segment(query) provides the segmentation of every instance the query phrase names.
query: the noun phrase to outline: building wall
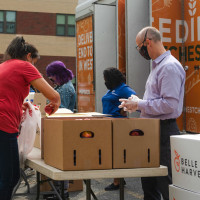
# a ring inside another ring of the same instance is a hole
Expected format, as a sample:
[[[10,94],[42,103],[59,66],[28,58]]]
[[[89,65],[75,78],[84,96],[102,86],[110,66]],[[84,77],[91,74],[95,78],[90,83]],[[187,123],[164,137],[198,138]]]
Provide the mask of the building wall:
[[[31,12],[24,12],[18,11],[17,14],[16,24],[17,24],[16,30],[17,34],[21,34],[38,35],[48,35],[55,36],[56,34],[56,14],[54,13],[49,13]]]
[[[1,0],[0,3],[0,9],[3,10],[23,11],[29,12],[33,12],[52,13],[60,13],[73,14],[75,13],[75,9],[78,3],[78,0],[35,0],[31,1],[27,0],[5,0],[7,1]]]
[[[26,41],[34,45],[38,50],[40,55],[51,56],[66,56],[75,57],[76,55],[76,50],[75,45],[76,45],[74,37],[70,37],[52,36],[32,35],[28,35],[22,34],[25,40]],[[0,34],[0,53],[4,53],[7,47],[10,42],[16,35],[14,34]]]
[[[69,14],[75,14],[75,9],[79,0],[36,0],[32,1],[22,0],[8,0],[4,1],[0,0],[0,10],[7,10],[16,11],[16,34],[0,34],[0,61],[2,61],[2,57],[8,45],[11,41],[16,35],[23,35],[24,39],[28,42],[34,45],[38,50],[41,57],[36,66],[39,70],[44,76],[46,79],[45,67],[51,62],[56,60],[60,60],[64,62],[73,72],[76,76],[76,41],[75,37],[60,36],[56,36],[56,13]]]

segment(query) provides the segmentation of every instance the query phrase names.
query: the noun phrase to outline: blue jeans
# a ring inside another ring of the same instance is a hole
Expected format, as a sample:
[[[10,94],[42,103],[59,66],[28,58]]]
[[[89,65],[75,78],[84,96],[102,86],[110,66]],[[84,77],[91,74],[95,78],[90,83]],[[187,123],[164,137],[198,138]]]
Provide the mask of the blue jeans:
[[[3,200],[10,200],[11,198],[12,192],[14,188],[18,182],[20,177],[19,157],[18,148],[17,137],[18,133],[11,134],[6,132],[0,131],[0,199]]]

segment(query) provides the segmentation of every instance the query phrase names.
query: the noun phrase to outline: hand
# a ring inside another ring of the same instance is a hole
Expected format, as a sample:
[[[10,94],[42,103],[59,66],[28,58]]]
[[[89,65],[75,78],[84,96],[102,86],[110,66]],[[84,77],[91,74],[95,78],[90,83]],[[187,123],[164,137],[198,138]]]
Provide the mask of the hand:
[[[46,105],[44,110],[45,110],[46,113],[50,115],[52,114],[54,110],[52,106],[48,105]]]
[[[122,102],[120,106],[119,107],[119,108],[123,108],[125,110],[123,111],[128,111],[129,113],[134,112],[137,110],[138,106],[138,102],[137,101],[133,101],[129,99],[119,99],[120,102]]]
[[[28,102],[24,102],[26,103],[23,103],[22,108],[23,112],[21,120],[21,124],[25,119],[26,115],[26,111],[28,108],[29,115],[32,116],[32,110],[29,105]]]
[[[26,111],[26,109],[30,109],[29,105],[26,101],[24,104],[23,102],[22,109],[24,111]]]
[[[49,104],[45,106],[45,112],[50,115],[55,113],[58,109],[59,108],[59,104],[57,103],[50,102]]]
[[[22,107],[23,113],[22,117],[22,121],[24,121],[25,117],[25,113],[28,108],[29,115],[32,116],[32,110],[29,105],[28,102],[24,102],[26,103],[23,103]]]
[[[137,102],[140,100],[136,95],[130,95],[132,96],[127,99]]]

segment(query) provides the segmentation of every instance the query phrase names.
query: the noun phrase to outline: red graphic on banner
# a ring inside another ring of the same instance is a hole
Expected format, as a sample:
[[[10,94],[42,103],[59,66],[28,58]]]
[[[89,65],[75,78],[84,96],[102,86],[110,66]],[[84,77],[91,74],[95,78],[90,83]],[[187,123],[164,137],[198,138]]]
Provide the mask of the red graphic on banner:
[[[174,165],[177,172],[181,171],[180,170],[180,155],[178,154],[176,150],[174,150],[175,155],[176,155],[174,159]]]

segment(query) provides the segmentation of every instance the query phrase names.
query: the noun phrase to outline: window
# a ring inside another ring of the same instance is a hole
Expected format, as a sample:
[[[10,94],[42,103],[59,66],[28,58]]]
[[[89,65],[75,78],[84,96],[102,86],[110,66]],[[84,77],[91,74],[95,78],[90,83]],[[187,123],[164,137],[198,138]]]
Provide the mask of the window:
[[[56,35],[61,36],[70,36],[74,37],[75,35],[75,15],[69,15],[61,14],[57,14],[56,23],[57,24],[56,29]]]
[[[12,34],[16,32],[16,12],[14,11],[0,11],[0,33],[7,33]]]

